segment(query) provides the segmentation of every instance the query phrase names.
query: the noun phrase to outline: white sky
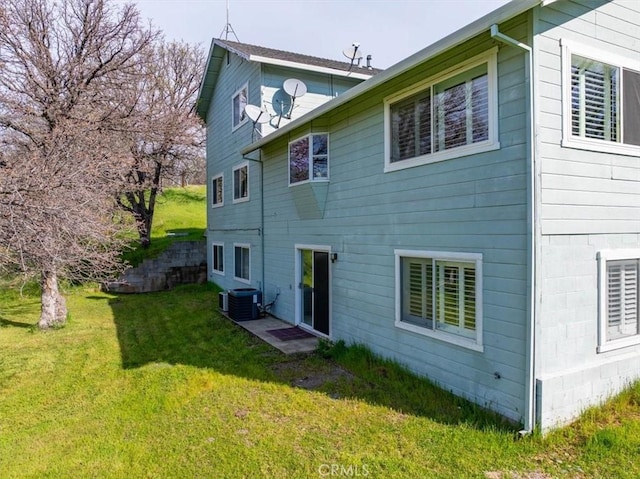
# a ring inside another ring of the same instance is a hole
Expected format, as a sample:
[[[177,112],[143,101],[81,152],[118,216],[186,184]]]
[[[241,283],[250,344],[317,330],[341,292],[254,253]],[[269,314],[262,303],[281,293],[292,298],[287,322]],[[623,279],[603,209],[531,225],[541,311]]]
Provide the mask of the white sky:
[[[360,52],[373,57],[372,66],[380,68],[387,68],[491,11],[508,2],[508,0],[229,0],[229,21],[240,42],[326,58],[347,61],[341,52],[357,41],[360,45]],[[163,31],[167,40],[183,40],[190,43],[200,43],[207,52],[212,38],[221,38],[227,22],[227,0],[134,0],[144,19],[150,19],[155,27]],[[227,39],[235,40],[231,33]]]

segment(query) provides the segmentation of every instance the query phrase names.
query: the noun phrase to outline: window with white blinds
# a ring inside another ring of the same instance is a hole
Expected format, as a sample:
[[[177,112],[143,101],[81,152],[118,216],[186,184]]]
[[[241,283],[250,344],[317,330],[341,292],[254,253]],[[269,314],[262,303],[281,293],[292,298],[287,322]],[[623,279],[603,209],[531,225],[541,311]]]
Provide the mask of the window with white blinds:
[[[481,256],[476,254],[432,252],[396,251],[398,273],[397,286],[398,299],[396,321],[397,326],[477,349],[481,346]]]
[[[385,100],[387,137],[386,170],[393,170],[498,148],[495,118],[497,112],[495,78],[496,64],[495,51],[446,74],[425,81]]]
[[[638,293],[639,260],[622,260],[620,261],[611,261],[607,263],[607,340],[610,341],[639,334]]]
[[[565,107],[565,127],[563,145],[572,147],[640,156],[640,110],[640,61],[628,59],[609,53],[563,41],[565,64],[564,78],[566,82],[564,103]]]
[[[640,251],[634,250],[609,250],[598,253],[599,269],[599,292],[600,312],[599,343],[598,348],[600,352],[632,345],[640,344]]]

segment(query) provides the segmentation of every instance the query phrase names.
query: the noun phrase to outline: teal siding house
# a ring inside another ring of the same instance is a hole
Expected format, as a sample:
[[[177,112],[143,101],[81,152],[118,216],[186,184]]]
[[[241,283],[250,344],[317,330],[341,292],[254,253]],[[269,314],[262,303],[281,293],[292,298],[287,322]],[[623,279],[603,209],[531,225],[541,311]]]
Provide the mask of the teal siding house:
[[[544,431],[569,422],[588,406],[599,403],[640,377],[640,4],[622,0],[520,0],[511,2],[382,72],[357,65],[328,66],[311,57],[297,56],[298,62],[270,59],[230,42],[214,40],[197,111],[207,121],[209,197],[208,223],[209,279],[226,289],[252,287],[261,290],[265,303],[277,297],[271,314],[323,337],[368,345],[377,354],[394,359],[449,390],[520,423],[529,432],[537,423]],[[300,98],[278,99],[280,85],[290,77],[304,83],[309,92]],[[244,118],[238,106],[244,99],[270,116],[268,124]],[[275,105],[284,105],[291,114],[281,115]]]

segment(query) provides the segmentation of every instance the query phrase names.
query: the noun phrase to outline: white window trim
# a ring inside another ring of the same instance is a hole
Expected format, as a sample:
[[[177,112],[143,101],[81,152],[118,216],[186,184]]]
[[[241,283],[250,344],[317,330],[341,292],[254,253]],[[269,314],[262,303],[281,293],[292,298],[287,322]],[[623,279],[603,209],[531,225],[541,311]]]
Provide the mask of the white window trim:
[[[617,250],[602,250],[597,253],[598,269],[598,341],[597,352],[600,353],[619,349],[640,344],[640,334],[633,336],[607,341],[607,305],[606,297],[607,283],[607,262],[618,260],[632,260],[640,258],[640,249],[621,249]]]
[[[224,265],[226,261],[225,260],[224,243],[222,242],[212,242],[211,246],[212,248],[212,263],[211,261],[212,267],[212,273],[222,276],[225,276],[225,270]],[[222,247],[223,249],[223,269],[221,270],[216,270],[214,266],[215,264],[215,247]]]
[[[384,98],[384,149],[385,161],[384,172],[390,172],[423,165],[455,158],[496,150],[500,148],[498,129],[498,92],[497,69],[497,56],[498,48],[495,47],[464,62],[413,85],[391,96]],[[391,105],[427,89],[447,79],[485,63],[487,64],[488,82],[488,94],[489,116],[488,122],[489,136],[487,140],[433,153],[391,163]]]
[[[640,61],[633,60],[590,46],[562,38],[560,42],[561,48],[562,62],[561,71],[562,93],[562,138],[561,145],[564,147],[592,151],[640,157],[640,148],[635,145],[596,139],[573,136],[571,124],[571,58],[573,54],[581,56],[594,61],[600,62],[620,68],[625,68],[640,72]],[[623,118],[623,110],[622,101],[620,101],[619,114]],[[619,88],[622,93],[623,83],[621,74]],[[622,132],[622,124],[619,131]]]
[[[236,165],[233,169],[232,174],[232,198],[233,196],[232,202],[233,204],[245,202],[249,201],[250,197],[250,183],[249,178],[250,170],[248,161]],[[235,172],[245,167],[247,168],[247,196],[245,197],[235,198]]]
[[[224,206],[224,175],[225,174],[222,173],[218,174],[211,177],[212,201],[211,207],[216,208]],[[213,186],[213,181],[217,179],[219,179],[218,178],[222,180],[222,197],[220,203],[214,203],[215,197],[216,192],[214,187]]]
[[[247,123],[248,119],[247,114],[244,115],[244,119],[240,121],[237,125],[234,125],[234,102],[235,98],[239,95],[241,91],[246,90],[246,100],[249,105],[249,96],[248,81],[237,90],[235,91],[231,98],[231,121],[232,133],[236,130],[246,123]]]
[[[409,250],[398,249],[394,251],[395,257],[395,326],[400,329],[419,334],[479,352],[484,352],[482,332],[483,328],[482,320],[483,316],[483,307],[482,294],[483,288],[482,253],[471,253],[432,251]],[[402,281],[401,266],[402,258],[426,258],[438,261],[448,261],[474,263],[476,274],[476,285],[475,289],[476,305],[476,336],[474,340],[440,330],[427,328],[402,321]]]
[[[330,143],[329,132],[314,132],[294,139],[288,143],[287,154],[288,187],[291,187],[309,183],[315,183],[330,182]],[[327,177],[315,179],[313,177],[313,163],[312,144],[310,144],[309,155],[310,155],[309,162],[309,179],[307,180],[291,183],[290,154],[290,145],[303,139],[307,138],[311,143],[311,137],[321,135],[327,135]]]
[[[251,245],[247,243],[234,243],[233,248],[234,246],[233,253],[233,270],[234,280],[242,283],[249,284],[251,283]],[[247,248],[249,251],[249,279],[240,278],[235,275],[236,269],[236,248]]]

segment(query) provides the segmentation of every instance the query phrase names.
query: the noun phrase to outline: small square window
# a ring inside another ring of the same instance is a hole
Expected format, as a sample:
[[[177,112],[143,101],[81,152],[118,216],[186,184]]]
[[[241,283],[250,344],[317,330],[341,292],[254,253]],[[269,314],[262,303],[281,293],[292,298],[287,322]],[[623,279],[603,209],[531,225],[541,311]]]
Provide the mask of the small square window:
[[[249,174],[248,170],[249,168],[248,163],[243,163],[233,169],[233,202],[236,203],[250,200],[249,199]]]

